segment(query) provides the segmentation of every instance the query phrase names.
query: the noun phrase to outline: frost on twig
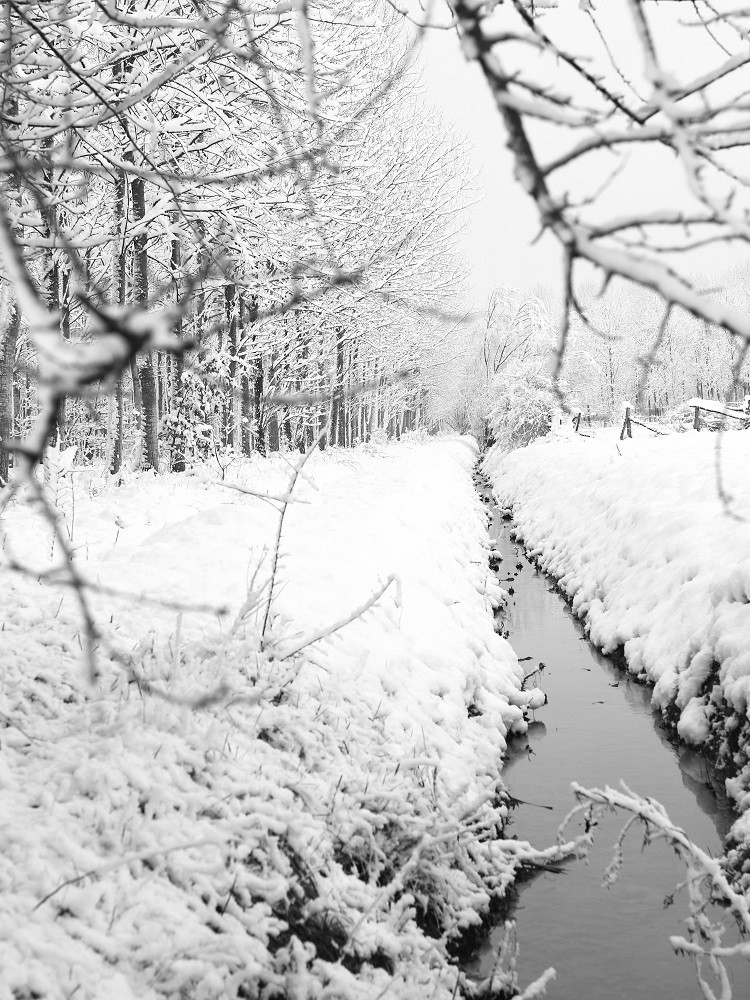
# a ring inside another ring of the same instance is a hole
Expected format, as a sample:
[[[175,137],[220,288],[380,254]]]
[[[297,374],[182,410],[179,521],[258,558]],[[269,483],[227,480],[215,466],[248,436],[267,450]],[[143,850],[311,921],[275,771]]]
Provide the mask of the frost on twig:
[[[44,486],[47,496],[71,542],[74,537],[75,507],[75,496],[72,471],[77,449],[75,445],[61,450],[59,445],[53,446],[49,445],[45,451],[43,464],[44,472]],[[53,533],[50,558],[54,555],[55,537]]]
[[[516,179],[536,206],[541,231],[558,242],[564,262],[560,341],[553,363],[555,386],[563,393],[562,364],[571,318],[589,323],[578,299],[578,288],[595,271],[603,293],[614,277],[657,293],[665,317],[654,331],[651,349],[644,352],[644,371],[656,358],[669,316],[678,307],[709,326],[714,339],[727,335],[742,346],[750,340],[748,310],[734,306],[726,294],[727,274],[720,276],[716,288],[705,288],[699,276],[714,267],[703,252],[706,247],[731,249],[739,260],[750,239],[747,208],[750,181],[737,167],[737,154],[750,144],[745,107],[748,64],[746,10],[718,10],[710,4],[692,4],[699,19],[691,24],[676,9],[663,18],[653,4],[630,0],[623,4],[544,4],[515,0],[500,5],[458,1],[452,4],[465,54],[479,66],[493,98],[513,160]],[[675,205],[654,202],[628,184],[629,180],[662,167],[682,194]],[[684,42],[697,59],[679,59]],[[520,46],[534,52],[534,58],[518,59]]]
[[[364,603],[336,621],[322,628],[312,635],[307,637],[291,649],[282,653],[277,659],[285,660],[296,655],[311,645],[334,634],[363,615],[377,603],[393,582],[397,589],[395,598],[397,607],[401,607],[401,584],[397,575],[391,574],[387,579]]]
[[[732,917],[741,937],[750,937],[750,901],[745,893],[737,890],[727,875],[720,858],[713,857],[690,840],[686,833],[671,821],[664,807],[656,800],[639,796],[622,782],[622,790],[585,788],[574,781],[572,788],[578,802],[565,819],[560,829],[561,837],[571,820],[579,817],[583,819],[589,843],[593,841],[594,832],[605,813],[619,811],[630,814],[615,843],[613,859],[604,873],[604,885],[610,885],[618,878],[623,864],[623,842],[628,831],[638,823],[642,824],[646,846],[662,839],[673,849],[685,866],[687,878],[678,888],[686,891],[689,911],[686,920],[688,936],[672,936],[669,941],[677,953],[691,956],[695,965],[698,981],[705,1000],[731,1000],[732,990],[725,959],[736,958],[750,960],[750,942],[744,941],[729,945],[722,943],[727,930],[724,921],[712,918],[709,913],[710,906],[719,906]],[[707,969],[713,977],[713,984],[707,980]]]

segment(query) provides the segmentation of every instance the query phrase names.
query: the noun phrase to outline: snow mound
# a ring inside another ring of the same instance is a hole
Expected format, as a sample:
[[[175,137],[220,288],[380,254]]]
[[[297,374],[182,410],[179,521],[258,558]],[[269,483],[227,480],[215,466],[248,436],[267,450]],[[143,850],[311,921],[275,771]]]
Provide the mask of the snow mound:
[[[37,997],[134,998],[345,997],[450,998],[456,981],[448,942],[480,920],[531,848],[500,837],[507,814],[499,772],[507,732],[525,729],[524,711],[534,692],[521,691],[522,671],[509,645],[494,632],[491,609],[500,591],[489,570],[485,513],[471,483],[477,448],[467,438],[314,456],[286,513],[269,630],[261,636],[277,513],[273,503],[211,483],[211,476],[141,476],[120,487],[73,474],[75,516],[69,527],[82,574],[102,587],[93,602],[102,634],[99,683],[91,690],[84,679],[75,594],[51,585],[49,532],[36,510],[18,503],[2,518],[11,551],[41,575],[18,575],[1,562],[0,843],[1,1000]],[[288,474],[284,459],[251,460],[235,471],[238,484],[271,495],[283,494]],[[317,641],[309,641],[362,605],[392,577],[383,594],[360,618]],[[196,711],[183,703],[213,692]],[[164,697],[144,694],[145,681]]]
[[[630,671],[653,684],[653,703],[671,720],[684,741],[707,746],[732,776],[728,789],[743,808],[750,788],[748,700],[750,696],[750,435],[689,433],[649,440],[608,441],[544,439],[509,455],[490,453],[484,463],[500,505],[511,509],[525,546],[570,598],[575,613],[585,621],[589,638],[606,653],[623,651]],[[749,816],[735,827],[737,835],[750,833]]]

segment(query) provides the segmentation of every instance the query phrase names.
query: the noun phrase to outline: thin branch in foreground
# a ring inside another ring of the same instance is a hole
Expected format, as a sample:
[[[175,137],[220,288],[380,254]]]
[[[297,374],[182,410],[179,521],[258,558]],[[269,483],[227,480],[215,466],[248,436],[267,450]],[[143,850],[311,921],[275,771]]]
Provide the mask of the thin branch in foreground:
[[[180,613],[198,613],[221,617],[227,614],[229,609],[226,605],[216,605],[204,602],[186,602],[151,596],[147,594],[128,591],[88,580],[81,574],[79,578],[81,586],[95,593],[134,603],[140,603]],[[74,588],[75,584],[69,579],[59,576],[58,573],[66,571],[67,565],[47,571],[40,572],[11,558],[4,564],[8,570],[35,581],[49,586]]]
[[[0,718],[3,722],[6,728],[14,728],[24,736],[30,742],[39,742],[38,738],[30,735],[22,728],[9,716],[0,710]]]
[[[90,877],[98,877],[119,867],[138,861],[144,861],[155,857],[168,855],[177,851],[211,846],[221,849],[222,845],[218,840],[204,839],[175,845],[163,848],[150,848],[137,852],[130,853],[107,864],[89,870],[79,875],[64,881],[38,901],[32,909],[32,913],[37,910],[66,887],[77,884]]]
[[[285,494],[277,495],[256,491],[238,484],[223,482],[219,480],[213,480],[212,483],[217,486],[261,499],[273,501],[284,504],[293,502],[296,503],[309,504],[308,500],[294,497],[288,492]]]
[[[93,612],[90,607],[87,592],[87,583],[81,575],[76,564],[72,547],[65,530],[52,505],[45,495],[42,485],[37,482],[32,473],[29,477],[29,483],[41,506],[46,519],[52,527],[56,541],[62,551],[68,575],[68,583],[72,588],[77,599],[83,623],[84,643],[84,653],[89,683],[93,686],[98,676],[96,657],[97,642],[102,639]]]
[[[723,945],[724,924],[711,921],[707,912],[709,904],[720,902],[731,913],[742,935],[750,935],[750,899],[734,888],[719,858],[715,858],[692,842],[684,831],[671,821],[664,807],[654,799],[639,796],[621,781],[621,791],[610,788],[585,788],[574,781],[571,786],[579,804],[573,808],[561,825],[558,836],[562,837],[570,820],[579,816],[584,818],[589,842],[604,812],[620,810],[631,814],[615,844],[615,855],[604,875],[606,886],[616,880],[622,866],[622,843],[626,833],[636,821],[642,822],[645,829],[645,843],[649,844],[659,839],[665,839],[685,864],[687,871],[686,881],[680,886],[687,889],[690,912],[687,922],[690,940],[678,935],[670,936],[670,944],[677,953],[690,955],[693,959],[703,997],[712,998],[716,996],[703,974],[702,962],[706,959],[721,988],[721,1000],[729,1000],[732,994],[724,959],[732,957],[750,958],[750,942],[745,941],[729,946]]]
[[[373,605],[377,603],[391,584],[395,582],[397,586],[396,604],[399,608],[401,604],[401,585],[400,578],[394,574],[390,574],[383,585],[362,604],[347,615],[309,637],[291,650],[275,658],[279,663],[294,656],[309,646],[337,632],[358,618],[362,617]]]
[[[289,500],[282,501],[273,549],[271,569],[269,580],[269,591],[261,631],[261,650],[263,647],[266,633],[268,626],[272,606],[280,556],[280,546],[286,512],[289,504]],[[289,480],[287,495],[290,499],[298,479],[305,465],[322,441],[326,439],[330,432],[332,405],[329,411],[327,423],[294,468]]]

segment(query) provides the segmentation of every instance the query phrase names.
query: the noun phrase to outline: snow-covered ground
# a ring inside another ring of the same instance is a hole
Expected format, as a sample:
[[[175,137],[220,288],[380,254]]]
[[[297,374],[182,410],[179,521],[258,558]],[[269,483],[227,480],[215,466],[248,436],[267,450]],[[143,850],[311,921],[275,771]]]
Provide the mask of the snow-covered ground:
[[[503,595],[489,570],[486,519],[470,478],[477,450],[468,438],[316,454],[304,469],[286,514],[273,605],[265,640],[261,642],[279,504],[217,484],[209,469],[195,475],[140,475],[118,487],[85,471],[53,483],[84,576],[102,588],[92,599],[100,630],[99,681],[90,688],[83,667],[81,622],[74,593],[48,567],[60,563],[39,510],[17,503],[2,517],[7,546],[0,576],[0,1000],[83,998],[378,997],[453,997],[458,972],[447,958],[447,942],[483,916],[493,895],[503,890],[528,847],[501,837],[506,813],[498,771],[508,731],[525,729],[524,713],[541,701],[540,691],[522,691],[522,671],[509,645],[494,632],[491,608]],[[284,495],[290,472],[286,457],[272,456],[229,469],[226,480],[263,495]],[[305,644],[362,606],[392,578],[371,609],[330,636]],[[8,569],[9,556],[35,569],[25,576]],[[145,680],[166,697],[144,694]]]
[[[750,765],[748,761],[750,678],[750,435],[743,433],[714,434],[690,432],[662,437],[642,436],[627,440],[550,436],[508,456],[491,452],[484,462],[500,504],[512,510],[520,537],[544,570],[554,576],[585,624],[591,640],[607,653],[622,649],[631,672],[654,683],[653,701],[675,725],[681,737],[691,743],[708,746],[731,775],[726,786],[746,815],[734,826],[737,838],[750,837]]]

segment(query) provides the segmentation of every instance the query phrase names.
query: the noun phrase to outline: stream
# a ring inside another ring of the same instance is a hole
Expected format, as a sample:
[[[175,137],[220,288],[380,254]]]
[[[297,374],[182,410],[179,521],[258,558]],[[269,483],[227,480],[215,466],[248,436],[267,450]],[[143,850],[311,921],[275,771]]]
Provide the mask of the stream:
[[[617,786],[621,778],[637,793],[655,797],[695,843],[717,855],[735,816],[706,759],[687,747],[673,745],[650,706],[650,691],[587,642],[582,627],[551,580],[528,563],[522,546],[511,538],[512,528],[494,507],[490,531],[503,558],[496,573],[503,587],[513,589],[510,607],[500,617],[526,673],[545,663],[538,682],[550,700],[530,725],[528,736],[511,742],[503,774],[512,795],[527,802],[552,806],[551,810],[523,804],[516,809],[507,832],[542,848],[554,842],[557,828],[574,803],[570,782],[575,780],[587,787]],[[668,936],[686,933],[687,900],[681,891],[670,906],[663,903],[686,874],[680,861],[663,841],[642,849],[642,828],[636,824],[625,841],[624,864],[617,883],[602,889],[602,875],[611,858],[611,848],[628,815],[614,813],[601,824],[588,863],[571,861],[557,874],[546,872],[518,885],[518,899],[510,915],[515,919],[520,950],[517,967],[521,988],[553,965],[558,975],[548,989],[549,1000],[629,1000],[646,996],[666,1000],[701,1000],[702,995],[691,958],[674,954]],[[501,933],[491,930],[464,970],[480,979],[491,973]],[[734,959],[729,967],[735,1000],[750,997],[750,962]],[[725,943],[736,939],[729,931]]]

